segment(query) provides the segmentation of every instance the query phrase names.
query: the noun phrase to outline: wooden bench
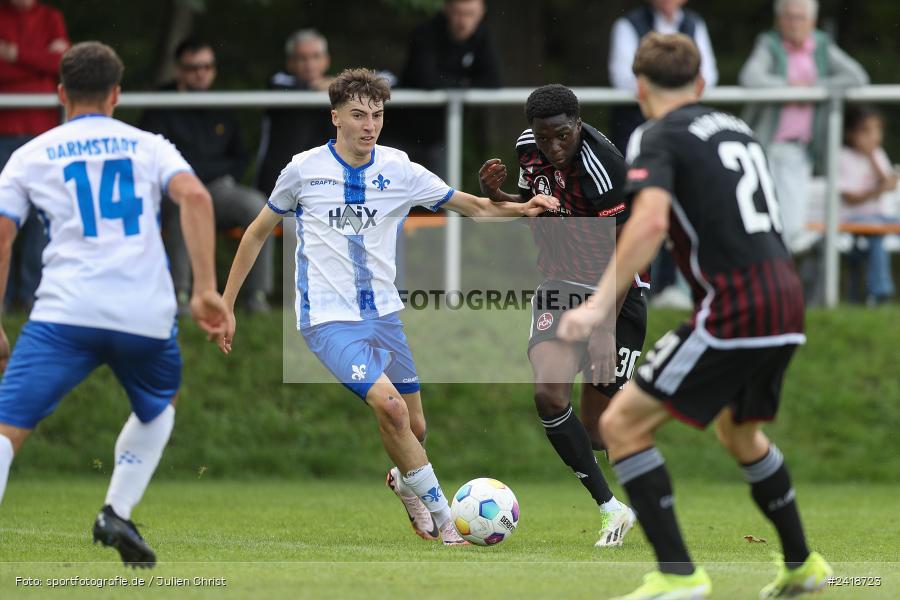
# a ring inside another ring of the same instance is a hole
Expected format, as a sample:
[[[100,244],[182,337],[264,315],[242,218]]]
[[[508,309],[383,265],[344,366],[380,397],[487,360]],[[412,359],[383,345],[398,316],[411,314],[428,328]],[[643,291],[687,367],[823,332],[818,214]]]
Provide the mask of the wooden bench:
[[[838,224],[838,231],[841,233],[847,233],[855,235],[881,235],[900,234],[900,222],[885,223],[842,222]],[[818,232],[825,232],[825,224],[820,222],[812,222],[807,224],[807,229]]]
[[[246,229],[242,227],[234,227],[225,230],[224,233],[226,239],[237,241],[241,240]],[[283,237],[283,228],[280,223],[274,228],[273,235],[276,237]]]

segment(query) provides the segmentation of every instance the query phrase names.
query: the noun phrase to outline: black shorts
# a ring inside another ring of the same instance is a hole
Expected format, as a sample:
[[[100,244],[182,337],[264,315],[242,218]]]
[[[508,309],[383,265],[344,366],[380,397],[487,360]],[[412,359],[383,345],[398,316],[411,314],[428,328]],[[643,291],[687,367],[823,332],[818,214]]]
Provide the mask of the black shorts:
[[[796,348],[796,344],[762,347],[714,348],[709,345],[710,335],[696,331],[692,325],[684,324],[676,330],[671,331],[661,338],[647,354],[643,363],[637,370],[635,381],[642,390],[661,401],[673,416],[693,426],[703,429],[726,407],[732,408],[735,423],[773,420],[777,413],[784,375]]]
[[[642,288],[632,288],[627,295],[616,323],[616,341],[619,360],[616,372],[616,382],[611,384],[601,384],[594,387],[610,398],[630,379],[641,354],[646,334],[647,320],[647,300]],[[592,287],[556,280],[546,280],[538,287],[532,300],[532,317],[528,351],[535,345],[543,341],[557,339],[556,332],[560,318],[566,309],[576,307],[592,293]],[[580,367],[583,371],[589,367],[589,357],[586,347]],[[589,380],[589,373],[584,376]]]

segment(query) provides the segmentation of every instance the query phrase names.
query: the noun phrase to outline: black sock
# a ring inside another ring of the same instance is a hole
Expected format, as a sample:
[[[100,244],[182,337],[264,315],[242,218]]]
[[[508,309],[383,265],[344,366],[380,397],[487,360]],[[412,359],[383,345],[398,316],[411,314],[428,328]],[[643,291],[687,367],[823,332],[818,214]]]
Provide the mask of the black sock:
[[[787,568],[795,568],[803,564],[809,554],[801,521],[795,500],[795,493],[782,454],[775,445],[771,443],[768,453],[761,459],[754,463],[742,465],[745,476],[751,487],[751,495],[760,509],[776,528],[781,541],[785,561]]]
[[[566,410],[559,414],[541,420],[548,439],[565,464],[571,468],[598,505],[606,502],[614,497],[600,469],[592,449],[590,438],[582,423],[574,413],[571,404]]]
[[[651,447],[615,462],[614,467],[620,482],[628,493],[632,508],[636,511],[638,519],[648,540],[654,548],[661,572],[683,575],[688,575],[694,572],[694,568],[680,532],[674,511],[673,493],[670,479],[662,456],[656,448]]]

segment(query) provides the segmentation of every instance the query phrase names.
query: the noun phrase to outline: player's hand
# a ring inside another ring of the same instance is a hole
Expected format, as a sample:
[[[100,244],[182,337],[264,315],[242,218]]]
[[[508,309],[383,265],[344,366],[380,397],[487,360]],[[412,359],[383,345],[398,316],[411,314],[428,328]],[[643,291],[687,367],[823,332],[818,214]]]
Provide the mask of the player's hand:
[[[0,325],[0,373],[3,373],[7,367],[10,355],[10,349],[8,340],[4,329]]]
[[[535,217],[548,211],[555,211],[559,210],[560,204],[558,199],[552,196],[541,194],[537,194],[530,199],[523,206],[525,216],[531,217]]]
[[[593,305],[586,301],[576,308],[568,310],[564,313],[560,321],[557,331],[557,336],[564,341],[577,342],[582,342],[589,339],[593,330],[602,322],[605,316]]]
[[[604,327],[595,327],[588,339],[588,352],[590,359],[590,366],[593,385],[611,384],[616,382],[617,349],[615,336],[614,332]]]
[[[209,340],[215,340],[224,335],[226,331],[228,309],[223,297],[214,290],[206,290],[192,295],[190,302],[190,309],[193,318],[197,323],[207,334]]]
[[[236,319],[233,310],[228,310],[226,318],[226,324],[224,333],[216,339],[217,344],[222,353],[226,355],[230,354],[236,329]]]
[[[481,192],[488,197],[493,199],[498,190],[501,188],[507,177],[507,169],[500,159],[494,158],[486,161],[479,171],[479,181]]]

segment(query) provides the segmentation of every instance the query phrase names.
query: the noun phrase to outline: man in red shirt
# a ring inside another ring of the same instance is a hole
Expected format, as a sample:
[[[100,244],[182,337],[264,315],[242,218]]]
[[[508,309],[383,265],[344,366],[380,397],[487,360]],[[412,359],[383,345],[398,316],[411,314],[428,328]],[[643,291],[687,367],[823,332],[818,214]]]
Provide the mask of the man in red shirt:
[[[70,44],[62,15],[58,10],[41,4],[35,0],[0,0],[0,94],[17,93],[56,92],[58,70],[61,57]],[[41,221],[37,219],[28,219],[19,233],[13,258],[13,264],[18,264],[18,274],[13,270],[7,297],[11,301],[17,301],[30,309],[40,277],[41,255],[46,239]],[[0,110],[0,169],[7,162],[12,152],[32,138],[59,124],[59,110],[55,108],[47,109],[26,108],[22,109]]]

